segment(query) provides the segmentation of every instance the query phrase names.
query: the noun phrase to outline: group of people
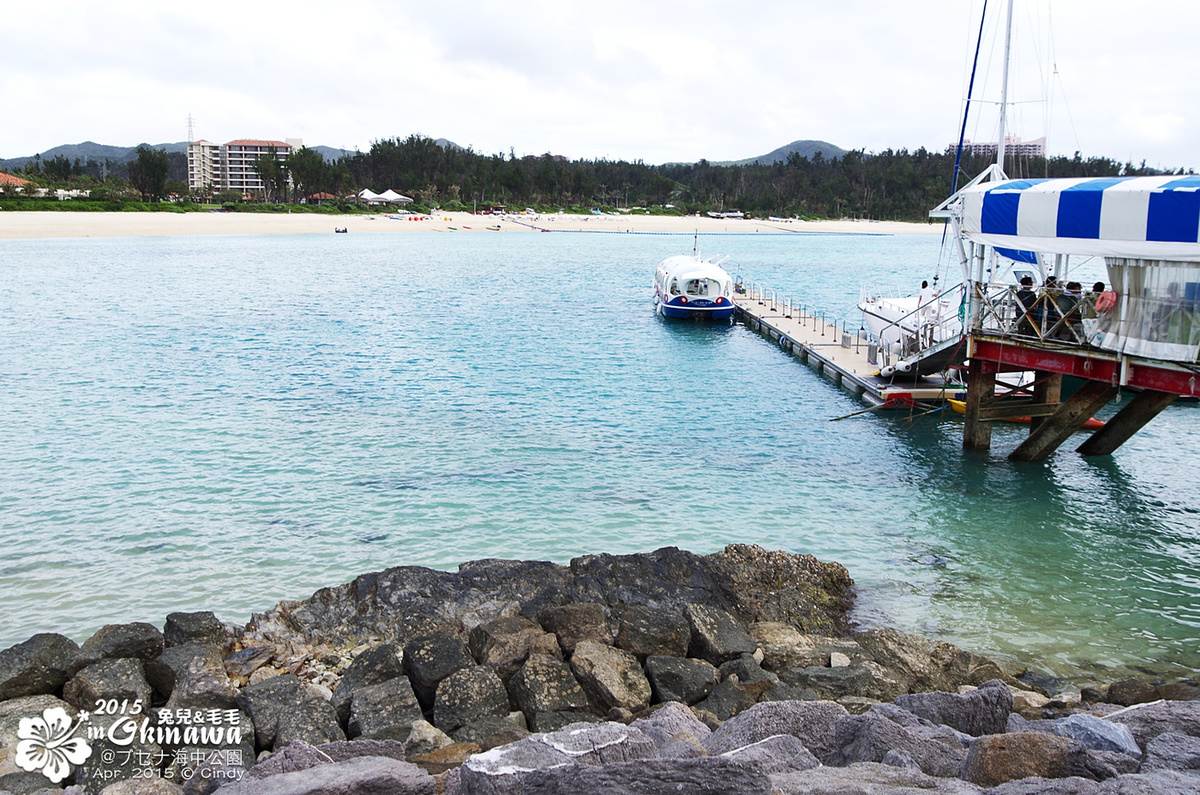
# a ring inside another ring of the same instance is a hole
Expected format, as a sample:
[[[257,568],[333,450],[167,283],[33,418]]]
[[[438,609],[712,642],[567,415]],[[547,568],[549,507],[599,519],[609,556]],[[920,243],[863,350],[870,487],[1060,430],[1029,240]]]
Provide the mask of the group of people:
[[[1016,294],[1019,316],[1017,334],[1070,341],[1082,341],[1080,326],[1082,318],[1093,318],[1112,309],[1116,302],[1116,294],[1105,288],[1104,282],[1095,282],[1089,296],[1090,300],[1085,300],[1082,284],[1071,280],[1061,287],[1056,277],[1052,275],[1047,277],[1040,290],[1035,290],[1032,276],[1023,276]]]

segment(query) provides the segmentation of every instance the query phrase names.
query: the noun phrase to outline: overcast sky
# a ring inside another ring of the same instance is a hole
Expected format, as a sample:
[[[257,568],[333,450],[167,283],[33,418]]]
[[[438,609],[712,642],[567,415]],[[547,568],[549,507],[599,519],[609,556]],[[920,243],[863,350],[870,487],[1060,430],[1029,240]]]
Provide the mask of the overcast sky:
[[[656,0],[393,2],[382,0],[209,2],[22,0],[4,6],[4,67],[0,72],[0,158],[19,157],[86,140],[121,146],[185,141],[190,113],[196,139],[301,138],[306,144],[368,149],[374,140],[418,134],[446,138],[477,151],[668,162],[738,159],[758,155],[797,139],[821,139],[847,149],[943,148],[956,138],[982,0],[761,0],[757,2]],[[1026,140],[1046,135],[1051,154],[1102,155],[1156,166],[1200,168],[1200,3],[1195,0],[1016,0],[1013,128]],[[986,32],[980,94],[995,103],[999,98],[999,25]],[[974,140],[996,140],[995,106],[983,104],[967,132]],[[989,0],[989,15],[1002,9],[1002,0]]]

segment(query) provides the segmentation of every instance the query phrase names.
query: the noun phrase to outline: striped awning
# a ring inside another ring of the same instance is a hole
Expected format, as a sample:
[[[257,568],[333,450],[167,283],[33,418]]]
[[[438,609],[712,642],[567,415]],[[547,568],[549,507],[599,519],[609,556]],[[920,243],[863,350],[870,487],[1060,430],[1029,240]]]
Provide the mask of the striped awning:
[[[1087,179],[1013,180],[975,184],[960,191],[962,199],[962,229],[969,239],[996,247],[1052,253],[1188,261],[1200,261],[1200,176],[1126,177]]]

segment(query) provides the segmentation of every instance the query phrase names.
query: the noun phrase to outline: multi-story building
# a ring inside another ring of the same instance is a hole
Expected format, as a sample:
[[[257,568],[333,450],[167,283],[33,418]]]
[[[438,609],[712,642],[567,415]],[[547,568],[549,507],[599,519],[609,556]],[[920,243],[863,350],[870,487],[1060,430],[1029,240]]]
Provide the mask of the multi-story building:
[[[209,187],[212,191],[235,190],[247,196],[262,192],[264,186],[261,178],[254,169],[254,164],[259,156],[270,153],[273,147],[277,159],[283,160],[296,148],[303,144],[298,138],[282,141],[240,139],[219,145],[203,140],[192,142],[188,148],[188,163],[189,189],[195,191]]]
[[[1005,151],[1006,157],[1045,157],[1045,136],[1031,141],[1024,141],[1018,136],[1005,136]],[[998,142],[974,143],[968,140],[963,141],[963,153],[969,155],[995,159],[998,149]],[[951,145],[948,150],[953,154],[957,145]]]

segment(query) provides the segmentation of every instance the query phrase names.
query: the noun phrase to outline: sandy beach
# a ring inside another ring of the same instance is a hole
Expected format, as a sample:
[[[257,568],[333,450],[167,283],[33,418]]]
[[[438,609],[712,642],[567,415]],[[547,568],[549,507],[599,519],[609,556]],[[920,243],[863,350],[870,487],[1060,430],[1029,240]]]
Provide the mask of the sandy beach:
[[[342,227],[350,233],[510,233],[552,231],[607,233],[712,234],[745,233],[783,234],[812,233],[908,234],[940,232],[941,227],[934,224],[845,220],[823,221],[724,219],[638,215],[632,214],[591,216],[560,214],[491,216],[449,212],[426,216],[284,214],[204,212],[180,213],[0,212],[0,239],[214,235],[329,234]]]

